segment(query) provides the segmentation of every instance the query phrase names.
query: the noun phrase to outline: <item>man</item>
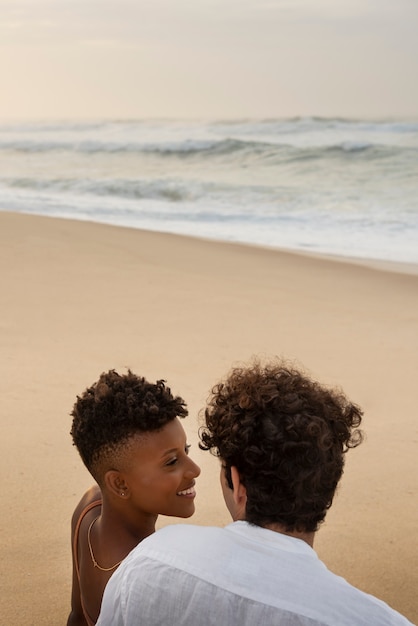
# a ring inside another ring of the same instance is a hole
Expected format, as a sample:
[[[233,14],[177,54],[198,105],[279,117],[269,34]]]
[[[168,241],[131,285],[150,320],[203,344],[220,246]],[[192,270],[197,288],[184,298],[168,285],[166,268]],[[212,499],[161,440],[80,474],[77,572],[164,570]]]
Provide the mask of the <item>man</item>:
[[[201,447],[217,455],[221,462],[221,484],[226,504],[234,521],[225,528],[198,527],[189,525],[170,526],[161,530],[134,549],[110,580],[105,592],[98,626],[154,626],[166,624],[188,626],[250,626],[267,625],[306,626],[397,626],[409,624],[408,620],[379,600],[358,590],[328,570],[313,550],[314,535],[332,503],[335,490],[343,472],[345,453],[360,443],[362,411],[339,391],[326,389],[300,372],[281,363],[261,364],[256,362],[247,367],[234,369],[226,380],[214,387],[205,412],[205,423],[201,431]]]

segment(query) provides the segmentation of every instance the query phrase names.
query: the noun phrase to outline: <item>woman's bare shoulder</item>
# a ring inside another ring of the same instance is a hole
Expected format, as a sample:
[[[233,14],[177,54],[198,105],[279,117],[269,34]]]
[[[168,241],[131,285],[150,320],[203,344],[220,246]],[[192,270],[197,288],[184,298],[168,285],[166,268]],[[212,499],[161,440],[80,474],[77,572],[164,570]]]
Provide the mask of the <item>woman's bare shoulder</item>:
[[[100,489],[98,485],[94,485],[86,491],[82,497],[74,510],[72,518],[72,527],[74,528],[78,521],[83,511],[87,507],[92,503],[102,498]]]

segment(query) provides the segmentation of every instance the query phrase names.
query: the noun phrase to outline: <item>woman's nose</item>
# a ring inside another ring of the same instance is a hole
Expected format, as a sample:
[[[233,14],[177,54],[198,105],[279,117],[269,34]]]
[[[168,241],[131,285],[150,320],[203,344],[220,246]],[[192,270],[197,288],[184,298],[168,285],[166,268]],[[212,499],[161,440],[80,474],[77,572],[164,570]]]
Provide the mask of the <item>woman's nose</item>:
[[[200,475],[201,471],[200,467],[190,458],[188,458],[189,465],[187,468],[186,473],[190,475],[194,478]]]

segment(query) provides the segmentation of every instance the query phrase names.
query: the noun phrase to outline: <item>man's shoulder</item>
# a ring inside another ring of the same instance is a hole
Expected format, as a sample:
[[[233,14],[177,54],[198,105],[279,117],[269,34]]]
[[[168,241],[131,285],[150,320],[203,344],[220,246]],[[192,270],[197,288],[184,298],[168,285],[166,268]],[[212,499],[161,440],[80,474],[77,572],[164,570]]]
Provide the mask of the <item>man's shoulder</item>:
[[[159,563],[187,568],[190,563],[195,564],[207,559],[208,553],[212,556],[222,553],[223,548],[231,542],[226,528],[210,526],[200,526],[189,524],[170,524],[161,528],[138,544],[126,559],[133,566],[138,565],[145,560]]]
[[[154,533],[148,537],[139,545],[146,547],[157,547],[167,544],[174,547],[180,539],[187,538],[188,542],[198,541],[199,542],[211,541],[216,536],[220,537],[224,535],[225,529],[221,527],[207,526],[201,526],[189,524],[170,524],[159,529]]]

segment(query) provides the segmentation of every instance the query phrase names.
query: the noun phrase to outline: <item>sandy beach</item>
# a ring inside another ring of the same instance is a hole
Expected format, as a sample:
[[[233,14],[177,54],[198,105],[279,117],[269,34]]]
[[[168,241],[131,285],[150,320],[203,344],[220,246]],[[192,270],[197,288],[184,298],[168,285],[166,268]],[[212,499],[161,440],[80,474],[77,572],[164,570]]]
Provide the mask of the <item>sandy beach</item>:
[[[0,515],[0,552],[3,564],[0,579],[0,624],[10,626],[64,626],[69,612],[71,579],[70,518],[75,505],[92,480],[71,443],[69,415],[76,396],[106,369],[131,370],[152,380],[165,378],[174,392],[185,397],[191,414],[184,422],[192,446],[190,454],[202,466],[195,515],[188,523],[223,525],[229,521],[218,486],[218,461],[197,448],[198,414],[212,385],[234,365],[257,355],[265,357],[281,356],[301,365],[322,382],[342,387],[349,397],[364,409],[365,444],[348,454],[345,474],[334,504],[316,539],[315,548],[328,567],[365,591],[376,595],[417,623],[418,549],[416,538],[418,519],[418,494],[416,381],[418,373],[418,273],[414,267],[365,265],[241,245],[232,245],[95,224],[0,212],[0,376],[1,402],[0,429],[2,497]],[[159,526],[179,521],[163,518]]]

